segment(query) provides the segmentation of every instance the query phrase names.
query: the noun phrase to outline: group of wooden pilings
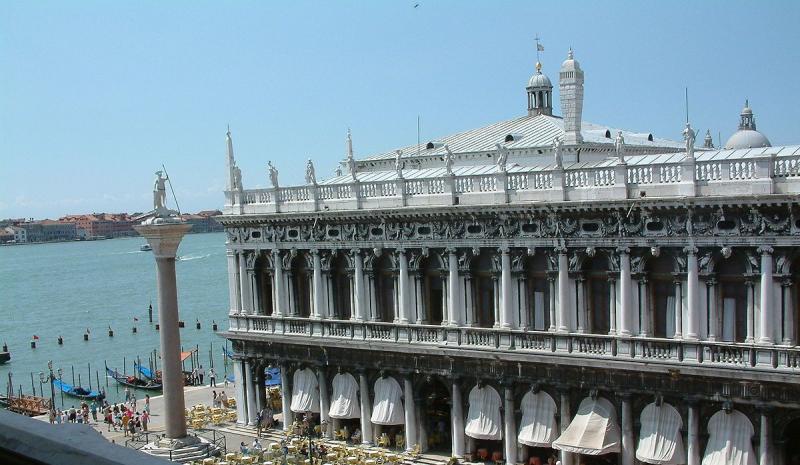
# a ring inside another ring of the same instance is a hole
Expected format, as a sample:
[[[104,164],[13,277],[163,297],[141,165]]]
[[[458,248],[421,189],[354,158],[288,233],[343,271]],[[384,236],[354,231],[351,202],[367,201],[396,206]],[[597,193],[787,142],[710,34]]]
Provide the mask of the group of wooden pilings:
[[[38,338],[34,337],[30,342],[30,349],[36,349],[38,342]],[[91,332],[88,327],[83,335],[83,340],[89,342]],[[64,337],[60,334],[57,339],[57,345],[64,345]],[[212,331],[216,332],[218,329],[218,325],[215,320],[212,320]],[[114,331],[110,325],[108,328],[108,337],[114,337]],[[202,324],[198,318],[195,326],[197,330],[202,330]],[[179,328],[185,328],[185,321],[179,321]],[[135,324],[132,327],[132,333],[136,334],[138,330]],[[3,352],[8,352],[7,344],[4,343],[3,348]],[[155,330],[160,331],[160,324],[155,323]]]

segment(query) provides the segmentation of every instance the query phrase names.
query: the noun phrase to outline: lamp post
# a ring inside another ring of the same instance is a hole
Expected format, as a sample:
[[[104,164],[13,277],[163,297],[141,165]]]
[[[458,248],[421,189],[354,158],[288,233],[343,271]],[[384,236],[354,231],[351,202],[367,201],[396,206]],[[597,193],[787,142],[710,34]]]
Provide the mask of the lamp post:
[[[51,407],[54,411],[55,409],[54,396],[54,386],[53,382],[55,378],[53,371],[53,364],[52,360],[48,362],[49,377],[51,392]]]
[[[63,382],[62,378],[63,372],[62,368],[59,367],[57,371],[58,377],[58,379],[62,384]],[[63,408],[64,404],[64,393],[63,388],[60,387],[62,408]]]

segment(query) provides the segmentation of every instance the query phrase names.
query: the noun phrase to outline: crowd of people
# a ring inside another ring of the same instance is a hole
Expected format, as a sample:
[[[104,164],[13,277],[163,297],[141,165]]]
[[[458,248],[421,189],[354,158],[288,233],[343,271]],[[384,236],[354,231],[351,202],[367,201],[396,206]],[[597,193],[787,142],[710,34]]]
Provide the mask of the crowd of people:
[[[126,436],[132,436],[138,432],[147,432],[150,418],[150,395],[145,396],[143,407],[141,411],[137,411],[137,400],[135,395],[126,387],[125,392],[125,403],[111,404],[105,400],[101,401],[95,400],[90,403],[82,402],[77,408],[73,405],[68,409],[51,410],[49,414],[49,420],[51,424],[81,423],[82,424],[98,424],[98,414],[102,414],[102,421],[107,424],[107,431],[123,431]]]

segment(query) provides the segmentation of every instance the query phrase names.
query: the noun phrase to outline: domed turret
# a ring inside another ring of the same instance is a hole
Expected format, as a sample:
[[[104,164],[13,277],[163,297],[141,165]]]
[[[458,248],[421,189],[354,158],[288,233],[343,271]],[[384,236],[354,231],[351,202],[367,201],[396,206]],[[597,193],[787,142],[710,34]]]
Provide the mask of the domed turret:
[[[567,59],[562,64],[559,75],[560,95],[560,102],[564,123],[565,137],[564,142],[567,144],[577,144],[583,142],[581,131],[581,122],[584,87],[584,74],[580,67],[578,61],[574,59],[574,55],[572,49],[570,48]]]
[[[550,79],[545,75],[541,71],[542,66],[540,62],[536,62],[536,73],[530,78],[526,88],[528,99],[528,115],[532,116],[541,114],[552,115],[552,85]]]
[[[755,118],[751,108],[747,99],[745,105],[740,115],[740,123],[738,129],[727,141],[724,148],[729,149],[750,148],[769,147],[771,144],[765,135],[756,130]]]

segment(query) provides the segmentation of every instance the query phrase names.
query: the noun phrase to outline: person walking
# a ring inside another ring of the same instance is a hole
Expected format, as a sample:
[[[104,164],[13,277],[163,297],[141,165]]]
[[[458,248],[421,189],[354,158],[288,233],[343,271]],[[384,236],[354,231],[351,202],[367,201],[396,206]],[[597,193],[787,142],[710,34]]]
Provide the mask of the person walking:
[[[54,424],[55,424],[55,420],[56,416],[55,411],[56,410],[50,409],[48,415],[49,421],[51,425]]]
[[[124,432],[124,436],[128,437],[128,426],[130,418],[127,414],[123,414],[121,420],[123,432]]]
[[[144,412],[145,410],[148,414],[150,411],[150,398],[149,394],[146,394],[145,397],[145,401]]]
[[[209,369],[209,373],[210,386],[212,387],[216,387],[216,374],[213,368],[213,367]]]
[[[200,385],[203,385],[204,381],[204,379],[205,371],[202,365],[200,365],[198,370],[199,382]]]
[[[135,393],[132,393],[131,398],[131,404],[132,410],[136,410],[137,399]]]
[[[96,400],[93,400],[91,406],[91,412],[92,418],[94,422],[97,422],[97,417],[98,405]]]
[[[149,415],[148,411],[144,410],[141,416],[142,431],[147,432],[148,430],[148,423],[150,415]]]
[[[125,401],[126,403],[130,401],[130,398],[131,394],[130,389],[126,386],[124,390]]]

